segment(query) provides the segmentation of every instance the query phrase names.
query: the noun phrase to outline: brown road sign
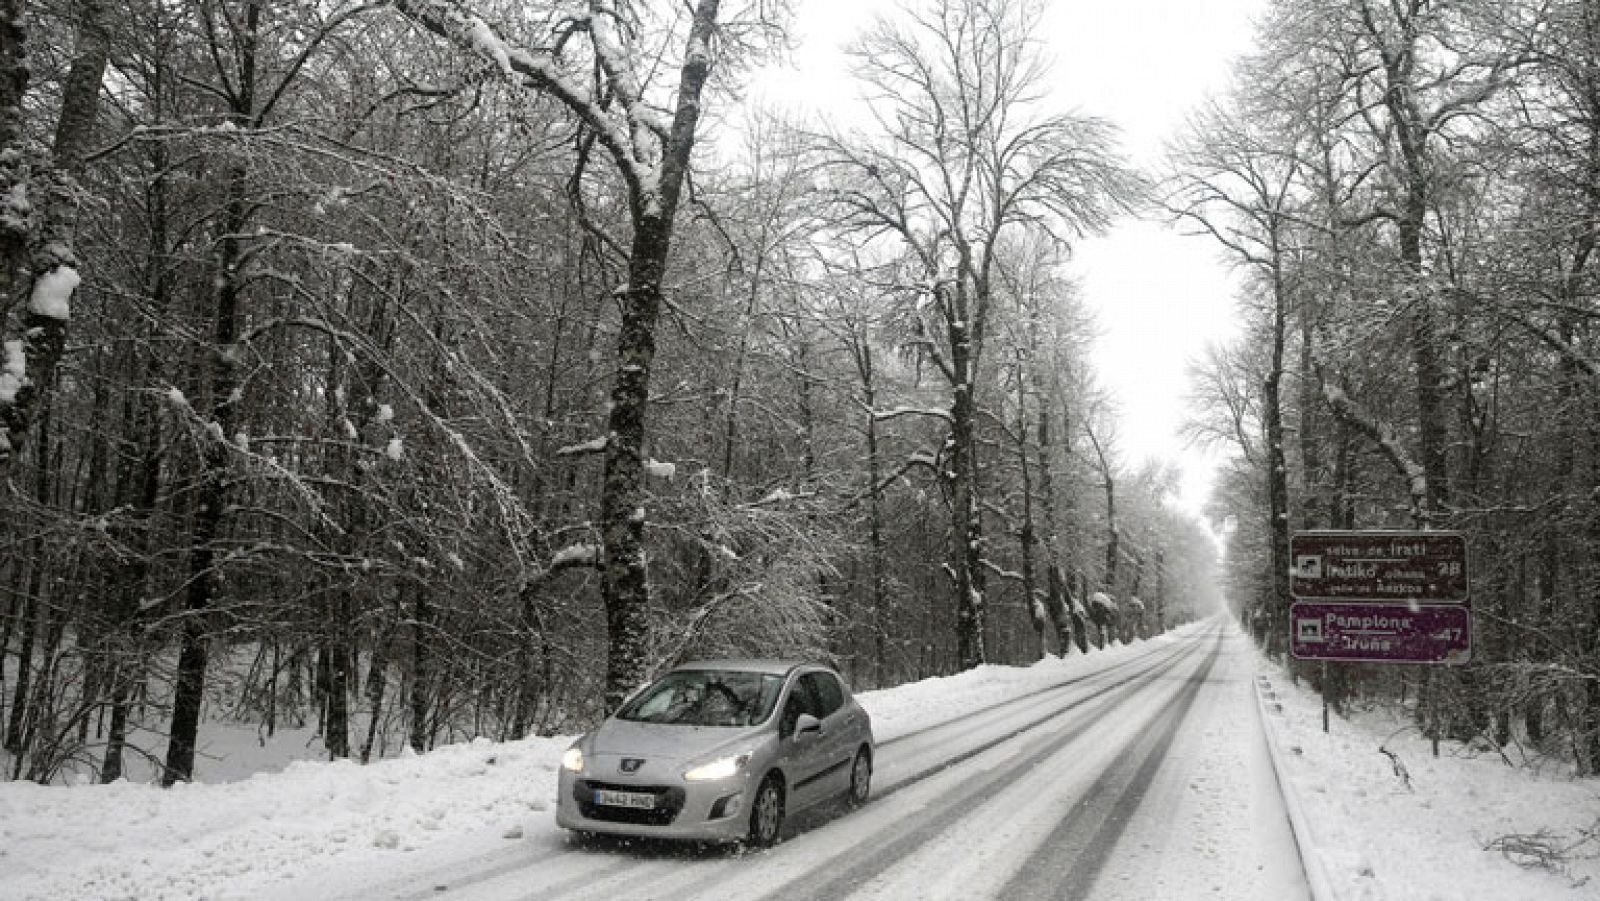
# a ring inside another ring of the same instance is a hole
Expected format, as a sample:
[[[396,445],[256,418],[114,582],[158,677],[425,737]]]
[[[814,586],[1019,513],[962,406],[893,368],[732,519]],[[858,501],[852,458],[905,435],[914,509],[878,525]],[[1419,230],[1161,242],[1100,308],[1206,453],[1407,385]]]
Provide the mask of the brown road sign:
[[[1465,604],[1469,601],[1467,556],[1464,536],[1455,532],[1323,531],[1296,532],[1291,538],[1291,594],[1295,600],[1439,604]]]
[[[1301,602],[1291,605],[1291,652],[1297,659],[1359,662],[1466,664],[1471,658],[1471,616],[1469,608],[1457,605],[1410,605],[1403,603],[1343,603]]]

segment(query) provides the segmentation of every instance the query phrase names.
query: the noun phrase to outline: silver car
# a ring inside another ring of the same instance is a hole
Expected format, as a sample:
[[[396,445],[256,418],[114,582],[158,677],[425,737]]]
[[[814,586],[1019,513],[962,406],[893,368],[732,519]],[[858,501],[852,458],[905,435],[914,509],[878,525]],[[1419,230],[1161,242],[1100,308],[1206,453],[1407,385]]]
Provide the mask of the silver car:
[[[875,747],[869,718],[834,671],[821,666],[771,661],[704,661],[680,666],[631,696],[615,714],[568,749],[561,762],[557,825],[582,833],[603,833],[772,845],[778,838],[785,815],[841,795],[852,807],[868,800]]]

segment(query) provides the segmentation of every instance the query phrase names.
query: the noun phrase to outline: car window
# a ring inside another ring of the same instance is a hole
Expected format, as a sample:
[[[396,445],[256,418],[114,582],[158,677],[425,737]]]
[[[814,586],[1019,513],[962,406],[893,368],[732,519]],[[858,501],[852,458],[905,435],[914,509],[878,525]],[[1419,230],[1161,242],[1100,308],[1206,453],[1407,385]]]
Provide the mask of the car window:
[[[823,716],[820,702],[816,695],[814,685],[803,675],[792,686],[784,706],[780,727],[780,734],[787,736],[793,732],[798,717],[803,713],[810,714],[819,718]]]
[[[618,712],[617,718],[630,721],[684,725],[736,727],[753,725],[767,720],[773,710],[783,679],[777,675],[734,671],[680,670],[669,673],[643,691]]]
[[[820,719],[832,714],[842,706],[843,702],[842,690],[836,678],[831,673],[817,672],[802,676],[801,683],[809,685],[809,692],[817,704],[813,713]]]
[[[799,716],[806,711],[806,703],[797,685],[786,700],[780,720],[780,736],[787,737],[793,733]]]

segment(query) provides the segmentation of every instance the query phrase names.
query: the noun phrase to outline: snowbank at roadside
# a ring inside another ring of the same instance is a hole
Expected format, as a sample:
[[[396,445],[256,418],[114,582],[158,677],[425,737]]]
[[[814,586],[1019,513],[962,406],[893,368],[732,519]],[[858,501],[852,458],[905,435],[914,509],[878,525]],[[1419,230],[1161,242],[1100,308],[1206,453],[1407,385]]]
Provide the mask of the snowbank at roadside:
[[[1286,785],[1312,834],[1298,837],[1325,871],[1333,896],[1318,901],[1536,901],[1600,897],[1600,781],[1575,779],[1568,768],[1545,772],[1508,766],[1496,752],[1474,753],[1455,743],[1441,743],[1441,757],[1433,759],[1428,741],[1390,710],[1357,712],[1351,720],[1332,716],[1329,735],[1321,731],[1321,700],[1306,687],[1293,685],[1284,669],[1262,657],[1257,666],[1265,677],[1263,713],[1273,751]],[[1581,843],[1559,867],[1536,866],[1528,855],[1508,855],[1490,843],[1505,836],[1543,836],[1559,848]],[[1409,777],[1409,787],[1380,747],[1393,753]]]

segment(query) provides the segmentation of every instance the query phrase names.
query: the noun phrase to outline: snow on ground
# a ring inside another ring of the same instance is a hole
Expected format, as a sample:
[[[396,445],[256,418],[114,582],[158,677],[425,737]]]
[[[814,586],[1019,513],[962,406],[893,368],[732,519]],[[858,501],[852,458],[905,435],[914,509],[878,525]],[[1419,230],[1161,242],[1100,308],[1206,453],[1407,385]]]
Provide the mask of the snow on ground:
[[[362,766],[351,762],[290,762],[282,772],[262,772],[233,783],[179,785],[167,791],[145,782],[45,787],[25,782],[0,783],[0,899],[253,898],[267,892],[272,884],[307,872],[440,846],[488,845],[541,832],[554,833],[553,811],[558,760],[574,736],[495,743],[480,740]],[[1142,643],[1063,659],[1049,658],[1029,668],[985,666],[969,672],[860,695],[881,741],[1064,679],[1093,672],[1151,649]],[[284,737],[273,752],[236,741],[240,754],[266,765],[278,765],[297,743]],[[215,743],[207,770],[218,776],[240,775]]]
[[[1314,847],[1308,866],[1323,871],[1329,891],[1319,901],[1460,901],[1539,901],[1600,896],[1600,781],[1574,779],[1569,766],[1557,772],[1511,767],[1493,750],[1470,751],[1458,743],[1444,742],[1438,759],[1410,720],[1388,710],[1359,712],[1350,720],[1332,716],[1329,735],[1321,732],[1321,701],[1308,687],[1295,687],[1282,667],[1261,658],[1263,712],[1279,769],[1308,835],[1300,839]],[[1489,844],[1502,837],[1541,835],[1559,847],[1578,845],[1560,867],[1523,866]],[[1411,779],[1408,789],[1381,747],[1394,753]]]
[[[496,743],[480,740],[370,764],[293,762],[281,772],[262,772],[229,783],[181,785],[166,791],[147,783],[45,787],[26,782],[0,783],[0,899],[255,899],[313,883],[317,872],[418,864],[483,855],[518,841],[557,842],[553,811],[558,759],[573,738],[569,736]],[[1263,662],[1283,710],[1267,713],[1288,783],[1310,823],[1318,857],[1342,899],[1527,899],[1592,897],[1600,879],[1575,888],[1574,882],[1600,875],[1595,859],[1572,861],[1567,876],[1520,868],[1483,844],[1498,835],[1548,829],[1569,838],[1596,820],[1600,785],[1505,767],[1497,757],[1431,760],[1420,740],[1391,741],[1410,770],[1415,792],[1400,788],[1376,746],[1393,730],[1379,718],[1337,723],[1333,736],[1321,735],[1317,700],[1290,687],[1281,672]],[[1174,639],[1167,637],[1017,668],[995,666],[861,695],[882,741],[1057,682],[1095,672]],[[238,767],[219,759],[216,772],[236,774]]]

